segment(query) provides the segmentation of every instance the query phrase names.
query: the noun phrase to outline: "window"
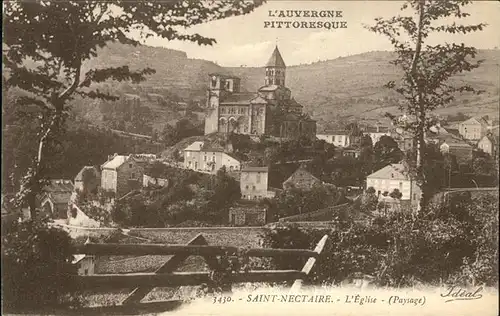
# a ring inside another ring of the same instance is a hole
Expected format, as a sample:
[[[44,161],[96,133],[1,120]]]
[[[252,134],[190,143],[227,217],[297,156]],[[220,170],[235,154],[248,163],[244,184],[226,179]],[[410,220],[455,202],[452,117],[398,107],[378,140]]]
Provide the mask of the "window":
[[[88,269],[85,269],[84,272],[85,275],[88,275]]]
[[[204,159],[204,161],[207,161],[207,156],[205,154]]]
[[[136,177],[135,178],[135,174],[133,171],[130,176],[130,179],[135,179]]]
[[[399,190],[401,191],[403,186],[403,182],[399,182]]]
[[[249,189],[249,185],[246,185],[245,189],[246,188],[247,191]]]
[[[233,226],[236,222],[236,215],[235,214],[231,214],[231,224],[233,224]]]
[[[254,185],[252,189],[255,191],[256,189],[256,187]]]
[[[190,155],[190,152],[188,152],[190,151],[186,152],[186,157],[188,157],[189,159]]]
[[[132,168],[132,164],[130,162],[129,164],[129,168]]]
[[[216,87],[217,83],[217,78],[214,76],[213,75],[211,82],[212,87]]]
[[[260,183],[261,179],[261,173],[259,173],[261,172],[257,173],[256,178],[256,182],[259,183]]]

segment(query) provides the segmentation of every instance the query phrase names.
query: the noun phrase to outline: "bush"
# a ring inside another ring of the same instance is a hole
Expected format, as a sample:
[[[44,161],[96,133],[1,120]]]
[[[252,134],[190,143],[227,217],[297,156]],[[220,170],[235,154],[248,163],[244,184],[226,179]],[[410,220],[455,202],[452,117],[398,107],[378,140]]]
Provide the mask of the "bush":
[[[391,286],[412,286],[420,282],[435,285],[442,283],[498,285],[498,269],[498,202],[492,197],[480,197],[473,199],[468,194],[453,196],[448,204],[430,206],[428,214],[415,214],[407,210],[372,217],[363,222],[346,219],[338,221],[335,229],[308,229],[291,226],[274,226],[262,236],[264,246],[272,248],[302,248],[313,249],[323,235],[328,234],[329,238],[321,255],[312,272],[311,279],[312,284],[339,283],[355,273],[360,272],[374,276],[378,285]],[[301,269],[306,260],[295,258],[275,258],[267,263],[268,268],[285,269]]]
[[[71,240],[67,233],[59,229],[49,227],[43,220],[37,219],[23,222],[13,222],[4,228],[2,234],[2,270],[8,273],[2,273],[2,292],[4,308],[15,310],[19,308],[27,308],[34,309],[44,306],[50,306],[63,302],[63,296],[71,291],[70,284],[67,276],[75,271],[72,265]]]

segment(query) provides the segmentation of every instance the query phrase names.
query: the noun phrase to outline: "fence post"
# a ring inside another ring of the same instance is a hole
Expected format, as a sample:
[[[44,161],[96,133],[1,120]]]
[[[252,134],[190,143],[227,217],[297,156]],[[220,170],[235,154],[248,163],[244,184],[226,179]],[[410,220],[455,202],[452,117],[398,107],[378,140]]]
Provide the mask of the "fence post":
[[[167,260],[162,266],[155,271],[156,274],[173,272],[175,270],[190,256],[188,255],[174,255]],[[122,305],[130,304],[134,304],[139,302],[150,292],[155,288],[153,287],[139,287],[134,289],[124,301],[122,301]],[[207,243],[205,239],[202,234],[198,234],[198,235],[188,242],[187,245],[206,245]]]
[[[317,259],[316,257],[310,257],[306,263],[301,271],[303,272],[305,277],[307,277],[311,271]],[[318,243],[314,251],[317,255],[318,256],[320,255],[325,245],[328,238],[328,234],[322,237],[322,238]],[[297,279],[293,284],[290,290],[292,292],[297,292],[301,287],[303,283],[303,279]]]

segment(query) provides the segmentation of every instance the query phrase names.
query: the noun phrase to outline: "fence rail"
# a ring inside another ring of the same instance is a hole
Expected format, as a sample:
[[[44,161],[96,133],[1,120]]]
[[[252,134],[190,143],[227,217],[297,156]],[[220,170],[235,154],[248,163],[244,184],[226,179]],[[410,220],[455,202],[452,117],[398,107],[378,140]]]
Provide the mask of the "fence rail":
[[[179,306],[175,301],[141,302],[155,287],[168,287],[191,286],[206,284],[214,284],[210,272],[175,272],[189,256],[202,256],[211,271],[222,271],[218,257],[225,256],[270,257],[281,257],[285,256],[304,257],[308,259],[302,270],[270,270],[238,271],[227,274],[224,280],[224,289],[230,289],[232,284],[252,282],[271,282],[294,281],[291,291],[298,291],[302,284],[306,280],[323,249],[327,240],[327,234],[320,240],[314,250],[302,249],[272,249],[258,248],[246,249],[228,246],[210,246],[202,234],[199,234],[184,245],[166,244],[105,244],[87,243],[83,245],[74,247],[73,253],[78,254],[103,255],[173,255],[159,268],[153,273],[105,274],[87,275],[83,276],[75,275],[70,278],[76,290],[111,290],[127,288],[133,288],[129,295],[120,305],[98,307],[99,311],[109,313],[121,313],[128,307],[135,310],[145,307],[154,309],[158,308],[157,312],[165,312],[167,306],[175,307]]]

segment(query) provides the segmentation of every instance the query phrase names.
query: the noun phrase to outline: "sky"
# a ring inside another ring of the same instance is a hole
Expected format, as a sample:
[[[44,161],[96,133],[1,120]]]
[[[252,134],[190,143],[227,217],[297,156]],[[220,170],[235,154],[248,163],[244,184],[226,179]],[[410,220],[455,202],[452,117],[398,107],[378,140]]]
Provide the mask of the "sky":
[[[210,60],[222,66],[235,66],[258,67],[266,63],[277,43],[287,66],[303,64],[371,51],[392,50],[391,44],[384,36],[367,31],[363,25],[373,25],[376,17],[388,18],[400,13],[401,1],[285,1],[271,0],[248,15],[233,17],[196,26],[186,31],[214,38],[218,41],[212,46],[199,46],[193,43],[151,38],[144,43],[151,46],[163,47],[185,51],[189,58]],[[489,24],[483,31],[464,35],[452,36],[447,34],[429,39],[435,42],[460,42],[482,49],[491,49],[500,46],[500,1],[475,1],[463,10],[471,14],[467,19],[461,19],[461,23],[475,24],[480,23]],[[346,28],[329,29],[283,28],[264,28],[265,21],[302,21],[345,22]],[[342,11],[340,18],[282,18],[269,16],[269,10],[273,15],[282,10],[317,10]]]

